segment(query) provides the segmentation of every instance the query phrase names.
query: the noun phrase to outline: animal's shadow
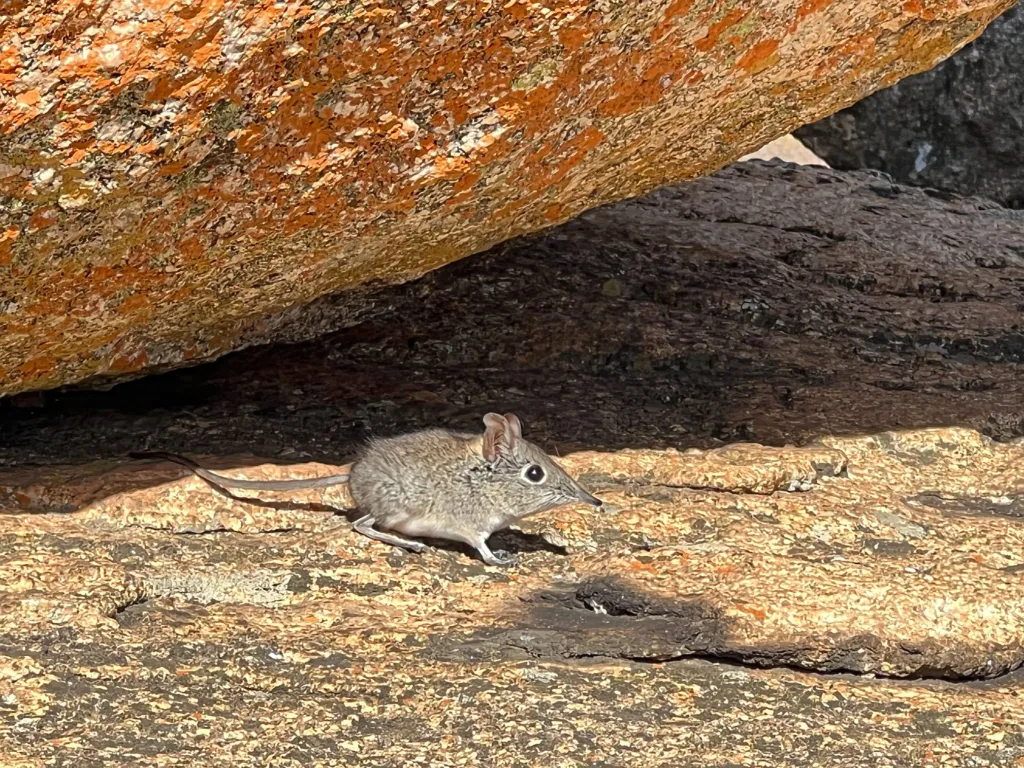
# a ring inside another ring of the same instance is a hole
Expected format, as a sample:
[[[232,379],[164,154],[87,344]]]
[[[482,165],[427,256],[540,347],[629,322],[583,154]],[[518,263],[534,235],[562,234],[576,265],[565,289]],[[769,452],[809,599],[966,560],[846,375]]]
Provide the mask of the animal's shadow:
[[[568,556],[568,550],[564,547],[551,543],[541,535],[513,529],[503,529],[492,534],[487,541],[488,545],[495,554],[505,552],[512,556],[535,552],[546,552],[562,556]],[[470,546],[462,543],[448,540],[431,538],[417,539],[422,541],[432,548],[467,555],[476,561],[480,561],[480,555]]]

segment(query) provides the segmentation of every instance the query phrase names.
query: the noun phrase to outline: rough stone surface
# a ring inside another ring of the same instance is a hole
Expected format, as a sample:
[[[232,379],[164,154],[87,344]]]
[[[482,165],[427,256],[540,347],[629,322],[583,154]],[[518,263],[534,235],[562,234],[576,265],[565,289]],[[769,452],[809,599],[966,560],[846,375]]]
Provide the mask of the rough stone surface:
[[[705,453],[633,451],[627,464],[643,484],[605,481],[599,488],[613,510],[600,515],[569,507],[502,536],[502,545],[520,552],[513,570],[488,568],[454,547],[409,556],[353,533],[337,512],[325,508],[313,530],[303,505],[323,503],[325,492],[295,494],[294,528],[262,506],[228,500],[193,479],[166,480],[180,469],[134,467],[136,514],[125,516],[123,494],[70,514],[1,514],[0,694],[6,706],[0,736],[5,755],[120,765],[160,754],[165,764],[296,764],[302,759],[373,765],[537,764],[556,747],[569,765],[595,761],[666,764],[698,749],[714,764],[901,765],[953,759],[964,765],[1014,765],[1024,754],[1024,712],[1013,677],[982,687],[922,680],[913,683],[796,673],[785,667],[960,680],[1000,676],[1024,662],[1024,606],[1018,597],[1024,564],[1024,522],[1011,511],[1024,500],[1024,446],[996,443],[969,430],[948,428],[829,439],[818,449],[729,448]],[[800,492],[746,493],[750,476],[774,478],[782,465],[798,472],[817,453],[832,467]],[[573,472],[628,471],[613,455],[586,452],[562,459]],[[222,530],[225,516],[274,522],[199,536],[181,534]],[[710,489],[665,485],[680,474],[718,479]],[[250,468],[247,477],[300,476],[321,466],[283,474],[280,467]],[[826,743],[842,755],[823,760]]]
[[[798,130],[796,134],[833,167],[847,169],[873,168],[885,171],[900,182],[989,197],[1009,207],[1024,208],[1024,50],[1024,13],[1015,7],[993,22],[977,40],[932,70],[907,78],[828,118]]]
[[[707,173],[779,136],[938,61],[971,39],[1011,0],[760,0],[744,3],[643,0],[639,2],[487,3],[249,2],[115,2],[85,6],[69,0],[20,0],[10,5],[0,43],[0,394],[183,365],[261,340],[300,337],[354,322],[373,306],[358,292],[322,318],[292,311],[324,294],[410,278],[507,238],[566,220],[593,206],[648,191],[660,184]]]
[[[11,765],[647,765],[774,766],[1024,766],[1024,602],[1024,392],[1019,334],[1020,259],[995,270],[977,261],[1015,243],[1024,215],[974,200],[937,198],[862,174],[753,162],[642,200],[601,209],[543,236],[526,237],[384,293],[394,313],[313,343],[244,351],[208,365],[97,391],[7,400],[0,412],[0,752]],[[345,488],[241,500],[220,495],[173,463],[123,460],[124,452],[145,447],[186,451],[212,467],[257,479],[337,472],[365,431],[398,432],[433,423],[471,429],[488,409],[516,410],[531,436],[562,454],[560,461],[609,503],[604,513],[568,506],[494,537],[520,559],[511,570],[484,567],[467,549],[438,542],[421,556],[403,553],[351,533]]]

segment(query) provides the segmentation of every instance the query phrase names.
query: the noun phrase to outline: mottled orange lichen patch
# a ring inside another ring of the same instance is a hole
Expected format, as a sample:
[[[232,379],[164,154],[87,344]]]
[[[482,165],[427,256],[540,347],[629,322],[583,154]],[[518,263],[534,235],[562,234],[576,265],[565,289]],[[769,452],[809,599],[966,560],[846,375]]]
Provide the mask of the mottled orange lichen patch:
[[[767,616],[766,610],[741,603],[735,603],[735,609],[748,614],[761,621],[764,621]]]
[[[687,72],[685,79],[687,85],[696,85],[705,79],[704,73],[699,70],[695,69]]]
[[[847,42],[830,53],[829,57],[818,66],[815,71],[815,77],[824,77],[835,70],[841,63],[846,62],[856,64],[871,58],[875,55],[876,47],[875,37],[871,35],[864,35]]]
[[[121,309],[124,311],[133,311],[150,305],[150,299],[145,295],[136,293],[128,297],[121,302]]]
[[[16,97],[16,101],[20,104],[29,107],[37,104],[40,100],[41,95],[38,89],[32,89],[22,93]]]
[[[818,13],[826,7],[835,4],[835,0],[803,0],[797,10],[796,17],[797,21],[801,21],[814,14]]]
[[[139,351],[134,353],[127,353],[121,354],[113,358],[109,364],[109,369],[114,372],[119,373],[125,373],[145,366],[148,362],[148,354],[144,351]]]
[[[694,0],[673,0],[665,10],[661,21],[653,30],[651,36],[652,40],[656,41],[670,33],[677,22],[679,17],[685,16],[692,9]]]
[[[931,21],[937,17],[934,9],[926,6],[924,0],[907,0],[903,5],[903,9],[907,14],[916,15],[925,20]]]
[[[608,116],[622,116],[658,102],[677,77],[676,73],[684,66],[684,52],[680,50],[677,54],[648,68],[633,82],[617,90],[618,94],[604,101],[599,105],[599,113]]]
[[[563,180],[573,167],[580,163],[587,153],[599,145],[604,138],[603,132],[595,127],[591,126],[560,146],[553,156],[562,158],[545,173],[540,167],[535,171],[536,175],[529,188],[535,192],[539,192],[549,187],[556,185]]]
[[[28,229],[30,232],[39,230],[52,225],[55,221],[57,216],[57,210],[51,206],[37,208],[28,221]]]
[[[457,194],[469,190],[481,177],[480,173],[476,171],[472,171],[461,176],[456,182],[453,188],[453,192]]]
[[[694,48],[703,53],[711,51],[718,43],[720,37],[727,29],[741,21],[749,15],[750,11],[739,8],[733,8],[724,15],[720,20],[709,27],[705,36],[701,38],[694,43]]]
[[[29,360],[22,364],[18,369],[18,373],[26,379],[30,381],[37,379],[49,372],[57,361],[49,356],[40,356]]]
[[[561,27],[558,31],[558,40],[565,49],[567,53],[572,53],[576,51],[580,48],[590,39],[592,32],[585,28],[571,25]]]
[[[556,221],[562,219],[563,216],[564,206],[560,204],[554,204],[545,209],[544,214],[545,218],[551,221]]]
[[[779,40],[764,40],[757,43],[742,56],[737,63],[737,66],[751,73],[759,71],[769,66],[777,60],[776,52],[779,46]]]

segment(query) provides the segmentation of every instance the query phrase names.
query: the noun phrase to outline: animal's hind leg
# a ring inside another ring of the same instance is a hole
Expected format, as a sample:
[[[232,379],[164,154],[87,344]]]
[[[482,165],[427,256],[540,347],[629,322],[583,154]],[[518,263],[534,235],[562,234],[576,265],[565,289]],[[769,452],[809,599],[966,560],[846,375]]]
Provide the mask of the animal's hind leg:
[[[372,515],[366,515],[356,520],[352,525],[354,530],[372,539],[388,544],[416,552],[423,552],[427,546],[421,542],[415,541],[393,534],[377,530],[373,527],[374,521]]]

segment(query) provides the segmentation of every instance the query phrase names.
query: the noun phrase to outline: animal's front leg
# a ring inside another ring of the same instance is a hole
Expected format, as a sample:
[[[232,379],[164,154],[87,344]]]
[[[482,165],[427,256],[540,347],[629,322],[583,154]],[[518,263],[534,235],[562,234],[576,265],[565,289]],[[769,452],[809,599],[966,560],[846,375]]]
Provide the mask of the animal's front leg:
[[[478,552],[485,563],[489,565],[502,567],[513,565],[516,561],[514,557],[500,557],[490,550],[486,542],[486,536],[480,536],[470,543]],[[502,551],[501,554],[507,554]]]

